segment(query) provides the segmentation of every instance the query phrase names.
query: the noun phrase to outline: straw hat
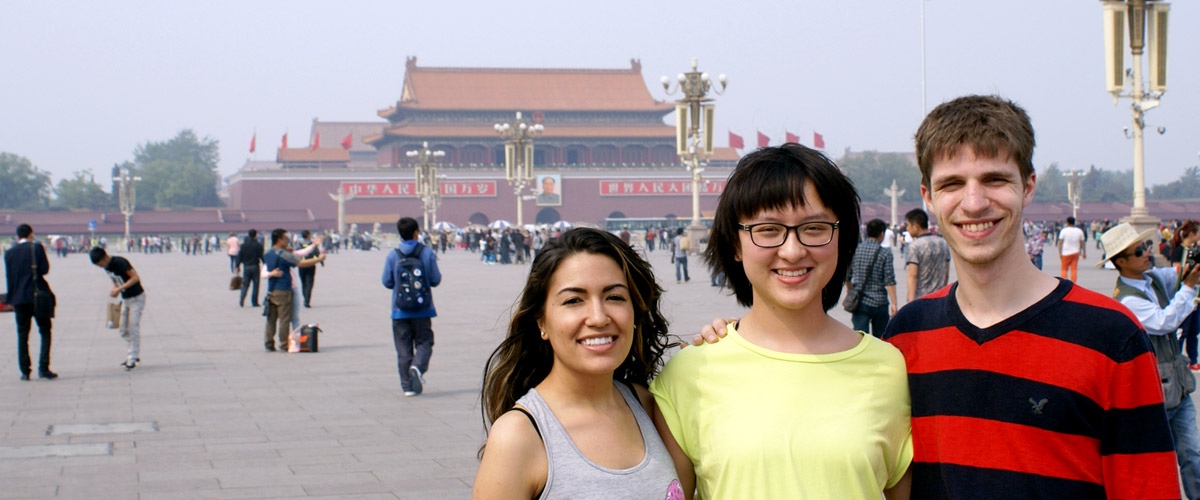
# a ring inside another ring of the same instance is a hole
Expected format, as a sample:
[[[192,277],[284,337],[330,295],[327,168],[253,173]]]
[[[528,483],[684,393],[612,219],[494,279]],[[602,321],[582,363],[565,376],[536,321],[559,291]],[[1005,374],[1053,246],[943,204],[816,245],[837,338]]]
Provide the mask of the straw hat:
[[[1139,234],[1130,223],[1122,223],[1111,228],[1102,234],[1101,238],[1101,242],[1106,254],[1105,258],[1098,263],[1096,267],[1101,267],[1114,257],[1120,254],[1130,247],[1136,244],[1140,244],[1151,238],[1157,231],[1154,229],[1149,229]]]

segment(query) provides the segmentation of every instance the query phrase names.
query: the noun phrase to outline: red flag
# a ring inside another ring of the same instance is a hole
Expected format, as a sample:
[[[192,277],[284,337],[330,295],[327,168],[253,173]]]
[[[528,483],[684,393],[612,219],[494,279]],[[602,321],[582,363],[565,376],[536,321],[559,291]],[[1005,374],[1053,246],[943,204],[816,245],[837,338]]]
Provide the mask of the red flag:
[[[249,152],[254,153],[256,149],[256,132],[252,137],[252,139],[250,143]]]
[[[744,141],[742,137],[730,131],[729,134],[729,147],[736,149],[744,149]]]
[[[789,132],[785,132],[785,138],[786,138],[785,142],[790,143],[799,143],[800,140],[798,136]]]
[[[819,149],[825,149],[825,143],[822,135],[814,131],[813,136],[813,140],[814,148]]]
[[[353,133],[349,133],[341,142],[341,146],[347,150],[351,149],[352,143],[352,139]]]
[[[312,151],[316,151],[320,146],[320,136],[318,131],[314,135],[314,140],[311,146],[310,150]]]
[[[762,148],[769,146],[769,137],[764,134],[760,132],[757,132],[758,147]]]
[[[288,145],[288,140],[287,135],[289,135],[285,132],[282,137],[282,144],[280,149],[287,149]]]

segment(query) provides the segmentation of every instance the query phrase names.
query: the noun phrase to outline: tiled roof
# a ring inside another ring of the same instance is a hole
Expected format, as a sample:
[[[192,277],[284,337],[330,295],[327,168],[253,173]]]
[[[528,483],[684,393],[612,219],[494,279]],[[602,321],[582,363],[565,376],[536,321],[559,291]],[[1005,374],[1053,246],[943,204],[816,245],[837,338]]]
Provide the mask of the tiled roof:
[[[539,137],[548,139],[569,138],[673,138],[676,129],[672,126],[663,124],[639,126],[631,125],[609,126],[546,126],[544,131]],[[367,138],[372,141],[377,141],[385,136],[394,137],[429,138],[485,138],[500,141],[501,137],[489,126],[476,124],[467,126],[445,125],[431,126],[413,124],[386,129],[382,136]]]
[[[278,151],[277,161],[281,163],[348,163],[350,159],[349,152],[339,146],[333,147],[321,147],[314,151],[309,147],[282,149]]]
[[[416,66],[416,57],[410,57],[407,62],[403,92],[397,107],[427,110],[513,110],[546,111],[669,111],[674,109],[673,103],[654,100],[642,76],[640,61],[632,60],[630,69],[526,69],[504,68],[433,68]],[[381,116],[387,116],[392,109],[379,112]]]
[[[710,161],[725,161],[736,162],[740,160],[740,156],[735,149],[726,147],[715,147]]]
[[[348,134],[352,134],[351,152],[375,152],[374,148],[363,142],[363,138],[380,133],[388,124],[387,122],[321,122],[314,118],[310,134],[319,133],[321,137],[323,147],[341,147],[341,142]]]

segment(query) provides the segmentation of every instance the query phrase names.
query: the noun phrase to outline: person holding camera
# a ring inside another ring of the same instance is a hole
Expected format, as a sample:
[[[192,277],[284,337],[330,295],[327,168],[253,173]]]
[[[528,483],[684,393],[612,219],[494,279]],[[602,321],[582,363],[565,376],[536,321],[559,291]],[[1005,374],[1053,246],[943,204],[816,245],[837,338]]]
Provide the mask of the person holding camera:
[[[1187,220],[1176,231],[1170,242],[1170,251],[1168,260],[1178,271],[1182,271],[1187,256],[1187,261],[1194,263],[1198,260],[1197,256],[1200,252],[1200,246],[1196,246],[1200,238],[1200,231],[1196,220]],[[1198,356],[1198,333],[1200,333],[1200,312],[1195,311],[1183,322],[1180,342],[1189,359],[1189,369],[1194,370],[1200,370],[1200,362]]]
[[[1197,429],[1195,407],[1190,396],[1195,387],[1195,380],[1188,367],[1188,360],[1181,352],[1176,332],[1196,307],[1197,285],[1200,281],[1200,266],[1189,260],[1178,273],[1173,267],[1152,268],[1150,262],[1150,249],[1145,243],[1154,233],[1153,228],[1139,234],[1129,223],[1122,223],[1101,235],[1107,261],[1111,260],[1119,272],[1114,297],[1130,310],[1146,330],[1156,357],[1164,396],[1164,403],[1173,438],[1175,451],[1185,492],[1188,499],[1200,499],[1200,433]]]

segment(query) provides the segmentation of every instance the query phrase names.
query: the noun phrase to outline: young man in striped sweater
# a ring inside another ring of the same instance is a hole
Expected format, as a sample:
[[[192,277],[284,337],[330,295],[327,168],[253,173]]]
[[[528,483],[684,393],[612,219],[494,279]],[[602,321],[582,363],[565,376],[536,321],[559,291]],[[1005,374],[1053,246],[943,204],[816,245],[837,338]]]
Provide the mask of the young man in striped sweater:
[[[916,149],[922,177],[921,191],[951,249],[958,283],[906,306],[891,321],[884,336],[905,354],[910,380],[914,450],[912,497],[927,499],[1004,498],[1034,499],[1179,499],[1179,479],[1154,356],[1147,335],[1130,311],[1113,299],[1040,272],[1025,255],[1021,225],[1023,208],[1033,199],[1037,179],[1031,162],[1035,138],[1027,113],[1010,101],[992,96],[966,96],[940,105],[927,116],[916,133]]]

